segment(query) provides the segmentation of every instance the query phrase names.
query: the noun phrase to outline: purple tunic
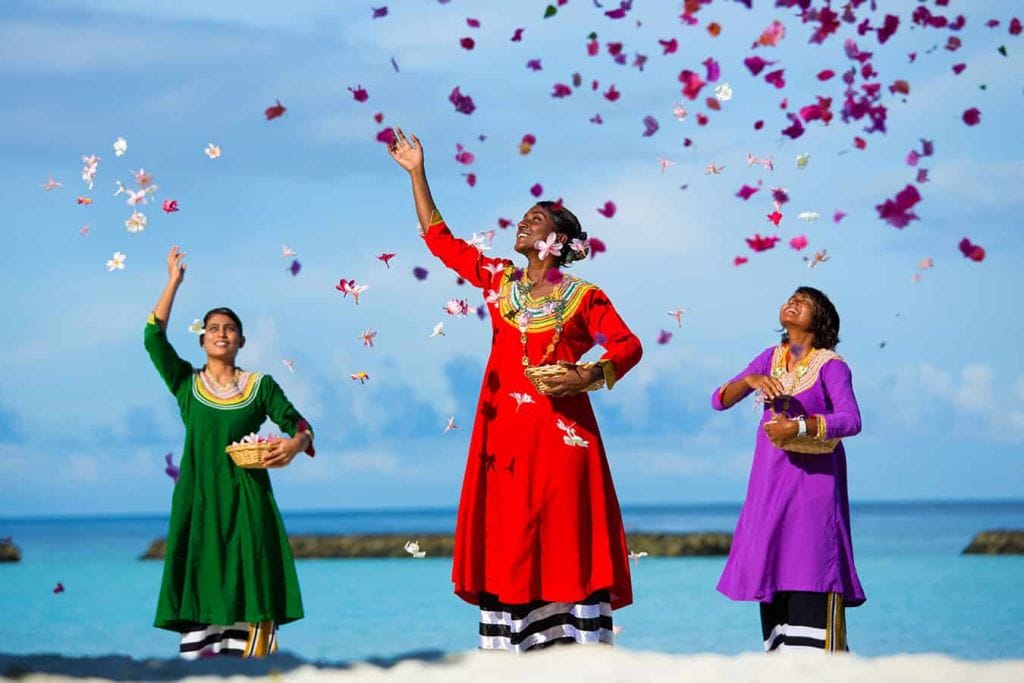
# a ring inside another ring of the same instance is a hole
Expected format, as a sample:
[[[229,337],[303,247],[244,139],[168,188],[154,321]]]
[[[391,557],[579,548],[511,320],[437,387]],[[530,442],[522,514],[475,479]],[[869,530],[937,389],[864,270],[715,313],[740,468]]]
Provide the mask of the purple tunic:
[[[804,454],[788,452],[773,446],[762,425],[771,419],[770,406],[765,407],[759,425],[747,493],[737,524],[729,557],[716,589],[732,599],[770,602],[777,591],[835,592],[843,595],[846,606],[858,606],[866,600],[853,561],[845,454],[841,442],[831,454]],[[826,439],[848,437],[860,432],[861,420],[847,364],[828,350],[816,350],[803,377],[787,372],[780,378],[787,389],[796,384],[787,412],[788,417],[824,415],[827,428]],[[772,375],[773,364],[781,372],[785,372],[785,346],[767,348],[730,382],[751,374]],[[712,395],[712,408],[723,411],[719,388]],[[775,410],[782,412],[783,400],[776,399]]]

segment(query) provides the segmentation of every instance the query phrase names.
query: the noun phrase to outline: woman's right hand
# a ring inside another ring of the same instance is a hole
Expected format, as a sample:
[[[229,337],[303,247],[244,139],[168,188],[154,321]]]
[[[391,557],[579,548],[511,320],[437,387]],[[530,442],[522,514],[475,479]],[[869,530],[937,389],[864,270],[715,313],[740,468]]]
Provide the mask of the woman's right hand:
[[[388,152],[400,166],[411,173],[417,170],[423,170],[424,158],[422,145],[415,135],[410,134],[412,142],[407,139],[404,133],[400,128],[396,128],[394,141],[388,147]]]
[[[185,271],[188,265],[182,261],[187,254],[180,251],[178,246],[174,245],[171,249],[168,255],[167,260],[169,283],[176,285],[180,285],[184,277]]]
[[[781,381],[774,377],[758,374],[751,374],[744,377],[743,380],[752,390],[760,392],[766,400],[773,400],[785,394],[785,389]]]

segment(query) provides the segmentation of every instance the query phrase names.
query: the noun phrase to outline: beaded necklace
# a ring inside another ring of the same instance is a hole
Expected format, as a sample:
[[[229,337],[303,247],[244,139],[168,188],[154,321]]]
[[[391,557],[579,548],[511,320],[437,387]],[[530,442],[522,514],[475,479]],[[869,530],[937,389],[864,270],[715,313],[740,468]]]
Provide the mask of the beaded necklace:
[[[204,366],[201,372],[204,381],[214,394],[222,398],[229,398],[241,392],[240,380],[243,373],[241,369],[236,367],[230,380],[226,383],[222,383],[215,379],[206,366]]]
[[[791,375],[791,381],[789,387],[785,388],[786,392],[783,398],[783,413],[788,412],[790,402],[794,391],[798,382],[805,376],[809,369],[811,361],[816,351],[815,347],[811,347],[805,354],[793,367],[792,371],[787,371],[790,354],[790,347],[787,345],[785,353],[782,357],[780,362],[772,368],[772,376],[782,381],[783,378],[787,373]],[[773,407],[772,412],[773,416],[776,414]]]
[[[561,284],[556,284],[550,295],[534,301],[544,302],[545,310],[550,306],[555,318],[555,332],[544,354],[537,365],[544,365],[554,353],[560,338],[563,327],[563,320],[562,315],[565,301],[561,298],[562,290]],[[527,350],[527,332],[531,317],[529,310],[524,306],[517,315],[517,319],[522,347],[522,364],[524,368],[530,366]],[[525,302],[534,286],[534,283],[528,281],[524,278],[515,283],[521,296],[521,300]]]

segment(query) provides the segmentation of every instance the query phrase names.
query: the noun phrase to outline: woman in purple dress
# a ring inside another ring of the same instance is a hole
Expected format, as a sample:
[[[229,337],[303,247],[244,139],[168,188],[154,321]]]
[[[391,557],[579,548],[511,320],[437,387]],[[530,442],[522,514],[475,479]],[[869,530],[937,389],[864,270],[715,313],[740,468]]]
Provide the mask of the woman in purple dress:
[[[717,589],[732,600],[759,601],[765,651],[799,648],[817,648],[832,652],[847,650],[844,608],[860,605],[866,600],[853,563],[845,452],[840,440],[860,433],[861,418],[852,386],[850,367],[833,351],[839,340],[840,317],[825,293],[810,287],[800,287],[780,309],[779,320],[784,330],[780,344],[762,351],[745,370],[712,393],[712,405],[717,411],[730,408],[754,390],[763,406],[746,498],[739,517],[728,560]]]

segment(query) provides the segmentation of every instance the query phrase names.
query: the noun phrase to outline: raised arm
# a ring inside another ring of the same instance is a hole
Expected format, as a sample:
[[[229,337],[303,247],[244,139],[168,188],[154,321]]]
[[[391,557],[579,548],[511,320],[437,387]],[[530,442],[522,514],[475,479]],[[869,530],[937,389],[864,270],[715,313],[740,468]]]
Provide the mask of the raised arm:
[[[176,244],[171,249],[167,257],[168,275],[168,281],[153,311],[156,318],[162,330],[166,329],[176,293],[183,280],[187,265],[183,260],[186,254],[180,251]]]
[[[400,128],[396,128],[394,141],[388,146],[388,150],[393,159],[410,174],[415,205],[419,225],[424,230],[432,224],[440,221],[440,215],[436,208],[430,191],[425,172],[423,148],[421,143],[415,135],[410,134],[411,143]]]
[[[179,387],[192,375],[193,369],[188,362],[180,358],[168,340],[166,334],[167,324],[175,295],[183,279],[186,265],[182,260],[186,254],[180,252],[176,245],[168,253],[168,281],[146,325],[144,339],[144,345],[155,367],[172,393],[177,394]]]
[[[479,288],[489,288],[495,278],[496,264],[504,264],[503,260],[484,257],[481,252],[469,243],[454,237],[444,222],[433,200],[426,177],[422,144],[416,136],[410,134],[411,142],[400,128],[395,132],[395,139],[388,149],[391,156],[402,168],[409,172],[417,216],[423,237],[430,251],[461,277]]]

